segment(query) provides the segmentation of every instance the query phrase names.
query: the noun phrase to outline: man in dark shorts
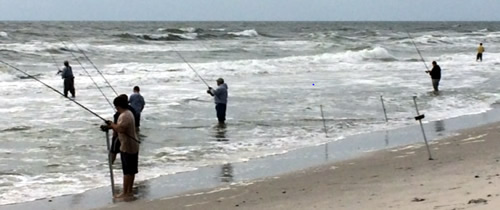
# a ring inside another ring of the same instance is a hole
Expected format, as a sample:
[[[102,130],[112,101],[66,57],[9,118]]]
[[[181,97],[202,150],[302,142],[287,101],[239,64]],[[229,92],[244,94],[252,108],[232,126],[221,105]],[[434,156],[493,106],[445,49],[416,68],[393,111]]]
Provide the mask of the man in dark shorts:
[[[478,52],[477,51],[476,61],[481,61],[482,63],[482,56],[485,50],[482,43],[481,42],[477,50]]]
[[[112,141],[110,150],[112,163],[114,163],[117,154],[120,153],[120,147],[121,145],[119,140],[118,139],[118,134],[117,132],[113,132]],[[113,117],[114,117],[114,121],[112,121],[116,124],[118,120],[118,118],[120,114],[119,112],[116,112]],[[134,109],[134,108],[129,105],[128,107],[128,111],[129,109],[136,117],[136,113]],[[128,97],[126,94],[122,94],[117,97],[122,97],[126,99],[128,99]],[[138,127],[138,122],[139,121],[135,120],[135,126]]]
[[[123,175],[123,192],[118,195],[115,195],[115,198],[122,198],[133,197],[133,185],[135,176],[138,172],[138,160],[139,144],[137,141],[137,137],[135,127],[135,121],[133,113],[128,109],[128,98],[119,96],[114,99],[113,103],[120,114],[118,118],[117,123],[113,123],[109,122],[109,128],[111,128],[118,133],[118,138],[120,142],[120,154],[122,165]]]

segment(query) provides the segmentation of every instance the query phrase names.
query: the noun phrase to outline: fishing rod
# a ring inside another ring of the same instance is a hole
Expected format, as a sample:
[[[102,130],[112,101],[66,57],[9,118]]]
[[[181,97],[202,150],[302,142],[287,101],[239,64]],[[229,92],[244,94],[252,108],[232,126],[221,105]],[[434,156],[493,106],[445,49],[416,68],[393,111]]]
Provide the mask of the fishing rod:
[[[35,80],[39,82],[50,89],[54,91],[62,96],[64,96],[64,94],[59,91],[58,90],[43,82],[37,78],[18,68],[8,63],[1,60],[0,61],[0,62],[18,71]],[[69,98],[67,99],[73,102],[82,108],[86,110],[95,116],[102,120],[106,122],[107,120],[102,117],[96,113],[86,107],[75,100],[69,99]],[[67,98],[66,96],[65,98]]]
[[[52,54],[52,53],[49,52],[49,54],[52,59],[58,70],[59,71],[55,74],[57,75],[63,71],[59,68],[59,66],[57,62]]]
[[[93,78],[83,65],[76,56],[69,48],[65,43],[64,41],[60,40],[62,44],[66,47],[74,58],[79,64],[89,77],[94,84],[98,89],[102,95],[106,100],[113,110],[114,111],[116,111],[114,107],[110,101],[106,96],[102,90],[97,84]]]
[[[414,42],[412,37],[408,31],[407,32],[408,36],[413,44],[422,61],[424,64],[424,65],[429,72],[429,69],[422,55],[415,42]]]
[[[210,88],[210,86],[208,84],[198,73],[190,64],[177,50],[176,51],[174,47],[174,52],[176,52],[183,61],[189,66],[191,70],[193,70],[196,74],[206,85],[206,86]]]
[[[82,49],[78,47],[79,46],[75,43],[74,43],[72,39],[69,39],[72,44],[77,48],[92,65],[94,67],[104,80],[109,86],[112,89],[116,96],[118,96],[118,93],[116,91],[111,85],[108,81],[104,76],[102,73],[90,59]]]
[[[59,91],[51,86],[45,83],[37,78],[18,68],[2,60],[0,60],[0,63],[2,63],[24,74],[30,78],[31,78],[39,82],[48,88],[71,101],[92,114],[102,120],[107,124],[111,122],[108,120],[107,120],[91,110],[80,103],[73,99],[68,98],[64,96],[64,94]],[[123,133],[127,136],[138,143],[142,143],[140,141],[133,137],[125,133]]]

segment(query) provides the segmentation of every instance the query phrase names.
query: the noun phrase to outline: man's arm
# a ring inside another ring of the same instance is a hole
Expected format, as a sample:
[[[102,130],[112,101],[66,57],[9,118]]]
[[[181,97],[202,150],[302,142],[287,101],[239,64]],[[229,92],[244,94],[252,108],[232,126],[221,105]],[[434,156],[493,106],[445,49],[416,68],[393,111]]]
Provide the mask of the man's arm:
[[[144,97],[141,96],[142,106],[140,110],[142,112],[144,108],[146,103],[145,102]]]
[[[113,130],[119,133],[126,133],[127,128],[123,125],[124,117],[128,117],[126,116],[119,115],[121,116],[118,119],[117,123],[111,123],[110,126]]]

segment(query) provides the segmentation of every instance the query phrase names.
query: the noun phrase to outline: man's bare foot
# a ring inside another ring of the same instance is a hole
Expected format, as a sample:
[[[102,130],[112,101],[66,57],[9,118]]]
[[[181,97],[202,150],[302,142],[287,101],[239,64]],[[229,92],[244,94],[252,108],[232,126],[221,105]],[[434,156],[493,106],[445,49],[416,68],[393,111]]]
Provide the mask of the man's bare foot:
[[[114,195],[114,198],[119,199],[127,197],[127,194],[124,194],[123,192],[117,195]]]

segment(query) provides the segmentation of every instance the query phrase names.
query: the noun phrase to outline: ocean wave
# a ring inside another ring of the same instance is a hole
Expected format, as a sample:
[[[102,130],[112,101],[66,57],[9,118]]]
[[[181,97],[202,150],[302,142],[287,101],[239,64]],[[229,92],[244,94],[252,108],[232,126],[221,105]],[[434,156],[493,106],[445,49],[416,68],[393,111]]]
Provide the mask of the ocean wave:
[[[227,30],[224,28],[212,28],[208,30],[212,31],[216,31],[223,32]]]
[[[229,32],[226,34],[238,37],[255,37],[259,36],[259,33],[254,29],[250,29],[246,30],[237,32]]]
[[[38,41],[29,41],[31,42],[22,43],[0,44],[0,51],[10,51],[18,53],[28,53],[49,52],[55,54],[62,54],[66,52],[80,52],[80,50],[87,52],[91,46],[90,44],[78,44],[78,48],[74,45],[66,43],[62,44],[61,42],[57,43]]]
[[[376,47],[372,49],[371,48],[365,49],[358,51],[347,51],[344,55],[348,57],[346,58],[356,58],[364,60],[372,60],[389,61],[393,61],[397,60],[394,56],[389,53],[385,48],[381,47]]]
[[[158,28],[157,31],[160,32],[177,33],[177,34],[188,33],[199,33],[204,31],[204,30],[200,28],[187,27],[185,28]]]
[[[0,32],[0,37],[4,38],[8,38],[8,33],[1,31]]]
[[[157,34],[141,34],[121,33],[123,34],[118,34],[113,36],[118,37],[124,39],[140,39],[150,41],[174,41],[191,40],[196,39],[198,35],[197,33],[175,34],[177,33]]]

